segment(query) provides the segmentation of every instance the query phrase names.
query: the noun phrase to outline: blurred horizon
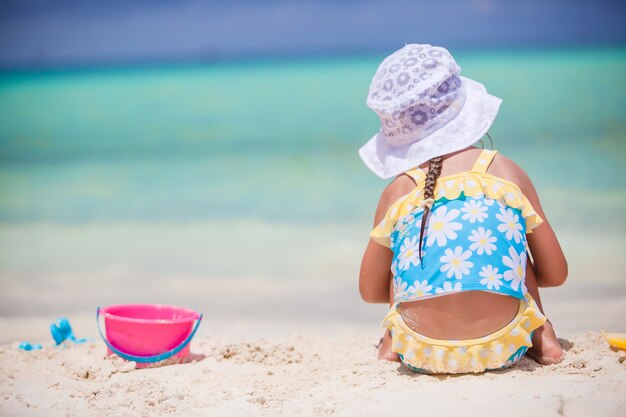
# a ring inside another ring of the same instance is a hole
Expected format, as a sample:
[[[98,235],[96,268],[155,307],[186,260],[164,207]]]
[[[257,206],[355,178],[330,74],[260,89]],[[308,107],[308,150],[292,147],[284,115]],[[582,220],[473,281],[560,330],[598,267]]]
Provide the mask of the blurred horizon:
[[[626,13],[626,3],[618,1],[585,2],[559,0],[547,3],[535,1],[447,0],[438,2],[397,0],[380,3],[370,0],[338,2],[322,1],[293,1],[273,0],[261,2],[242,0],[227,2],[188,0],[176,2],[169,1],[107,2],[68,0],[6,0],[0,3],[0,70],[7,71],[112,67],[154,66],[212,62],[357,55],[387,54],[407,43],[430,43],[446,47],[454,53],[473,50],[597,47],[619,47],[626,44],[626,30],[623,24]]]

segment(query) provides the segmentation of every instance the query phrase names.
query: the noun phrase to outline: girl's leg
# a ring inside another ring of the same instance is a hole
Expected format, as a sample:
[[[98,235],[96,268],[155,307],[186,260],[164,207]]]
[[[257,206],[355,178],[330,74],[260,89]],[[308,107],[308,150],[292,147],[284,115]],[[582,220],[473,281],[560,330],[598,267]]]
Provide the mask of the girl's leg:
[[[392,345],[392,341],[389,329],[387,329],[384,334],[378,347],[378,359],[396,362],[400,362],[398,355],[391,350]],[[390,307],[394,304],[393,295],[393,282],[394,281],[390,280]]]
[[[534,331],[532,339],[533,346],[527,351],[527,355],[531,357],[540,364],[556,364],[563,360],[564,354],[556,336],[554,329],[550,321],[546,321],[544,325]],[[536,302],[541,312],[545,314],[541,303],[536,278],[531,260],[528,259],[526,270],[526,285],[528,292]]]

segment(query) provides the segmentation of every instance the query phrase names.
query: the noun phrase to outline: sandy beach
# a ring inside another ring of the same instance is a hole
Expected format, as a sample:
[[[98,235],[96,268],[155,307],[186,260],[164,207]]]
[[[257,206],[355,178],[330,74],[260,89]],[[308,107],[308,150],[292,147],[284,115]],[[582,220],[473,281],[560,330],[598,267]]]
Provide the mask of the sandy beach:
[[[355,290],[347,286],[318,285],[307,292],[319,300],[327,300],[327,310],[314,303],[303,303],[299,311],[292,298],[297,288],[283,287],[283,308],[262,308],[253,304],[247,309],[240,295],[239,317],[227,300],[234,300],[233,289],[224,284],[220,293],[229,295],[220,307],[232,314],[220,316],[218,309],[205,320],[192,344],[190,363],[165,365],[149,369],[135,369],[135,364],[115,357],[106,357],[106,347],[97,337],[94,314],[80,313],[69,315],[77,336],[93,338],[89,344],[53,347],[46,327],[53,315],[3,317],[0,321],[1,334],[5,344],[0,347],[0,416],[267,416],[292,415],[315,416],[374,416],[415,413],[416,405],[424,416],[463,414],[467,416],[499,415],[505,410],[510,416],[619,416],[626,415],[626,351],[612,350],[598,331],[581,331],[600,322],[609,329],[619,329],[626,305],[620,287],[604,287],[614,294],[584,295],[585,289],[575,285],[563,294],[547,291],[544,301],[549,307],[567,356],[563,363],[543,367],[527,357],[510,369],[480,375],[434,376],[415,374],[396,364],[377,361],[374,345],[382,333],[377,317],[386,307],[347,302],[348,309],[338,300]],[[45,344],[42,350],[26,352],[18,350],[17,340],[40,340]],[[260,283],[244,282],[246,288],[264,288]],[[354,306],[353,314],[363,314],[359,318],[343,314]],[[597,311],[596,317],[590,320],[584,312]],[[250,309],[258,308],[256,317]]]
[[[435,376],[415,374],[395,364],[376,361],[373,343],[376,333],[364,334],[355,328],[341,336],[313,336],[293,334],[283,338],[238,338],[210,335],[202,335],[193,344],[193,362],[134,371],[134,363],[105,357],[105,348],[101,342],[59,349],[51,347],[35,352],[19,352],[14,343],[0,347],[2,374],[0,382],[2,399],[0,412],[4,416],[248,416],[304,415],[309,416],[374,416],[416,413],[426,416],[453,415],[461,413],[466,416],[499,415],[503,412],[511,416],[626,416],[626,351],[612,351],[599,334],[591,332],[562,341],[568,357],[559,365],[541,366],[526,357],[511,369],[481,375]]]

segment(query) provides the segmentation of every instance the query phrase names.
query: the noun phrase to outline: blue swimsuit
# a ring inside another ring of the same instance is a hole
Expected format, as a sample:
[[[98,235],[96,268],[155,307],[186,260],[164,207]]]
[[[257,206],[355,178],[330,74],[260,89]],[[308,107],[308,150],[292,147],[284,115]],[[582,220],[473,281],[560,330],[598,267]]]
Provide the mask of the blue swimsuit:
[[[416,181],[416,188],[392,205],[382,222],[373,230],[370,237],[393,250],[392,268],[395,303],[382,324],[391,330],[393,342],[392,350],[400,354],[403,361],[413,369],[426,372],[447,373],[479,372],[508,366],[517,361],[531,345],[531,333],[546,321],[524,285],[527,257],[527,245],[526,234],[543,222],[518,186],[511,182],[485,172],[497,152],[483,150],[471,171],[439,178],[435,188],[435,199],[425,227],[421,261],[419,255],[419,238],[423,209],[423,190],[425,174],[420,168],[406,172]],[[433,339],[417,333],[404,323],[396,308],[400,303],[471,290],[487,291],[520,299],[519,313],[508,326],[490,335],[477,339],[452,341]]]

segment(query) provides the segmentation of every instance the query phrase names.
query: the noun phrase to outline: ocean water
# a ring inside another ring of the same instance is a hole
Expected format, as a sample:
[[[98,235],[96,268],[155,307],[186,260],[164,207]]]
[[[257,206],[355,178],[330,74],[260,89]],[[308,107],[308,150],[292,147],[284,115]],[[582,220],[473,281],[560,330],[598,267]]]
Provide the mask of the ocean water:
[[[356,149],[376,132],[379,120],[364,104],[369,81],[382,57],[367,57],[211,64],[163,68],[96,70],[0,75],[0,221],[7,223],[44,221],[66,223],[136,221],[140,222],[260,219],[265,221],[302,223],[368,221],[384,182],[369,173],[359,161]],[[625,188],[626,126],[626,49],[596,50],[464,52],[456,55],[465,75],[482,81],[492,93],[504,99],[501,111],[491,131],[495,148],[511,157],[528,171],[548,205],[569,201],[572,194],[602,201],[603,210],[622,201]],[[581,221],[574,215],[554,213],[555,220],[564,224]],[[613,229],[619,219],[597,218],[593,220]]]
[[[368,86],[382,55],[221,63],[148,68],[95,69],[0,74],[0,271],[5,303],[28,294],[18,283],[47,276],[110,270],[132,274],[177,274],[187,276],[347,276],[354,279],[379,195],[386,183],[369,172],[359,160],[356,150],[378,130],[378,119],[365,105]],[[454,52],[465,76],[482,81],[492,93],[504,100],[491,132],[495,148],[522,165],[534,182],[554,229],[573,236],[568,243],[578,253],[586,253],[579,235],[606,236],[609,242],[624,243],[626,190],[626,48]]]

